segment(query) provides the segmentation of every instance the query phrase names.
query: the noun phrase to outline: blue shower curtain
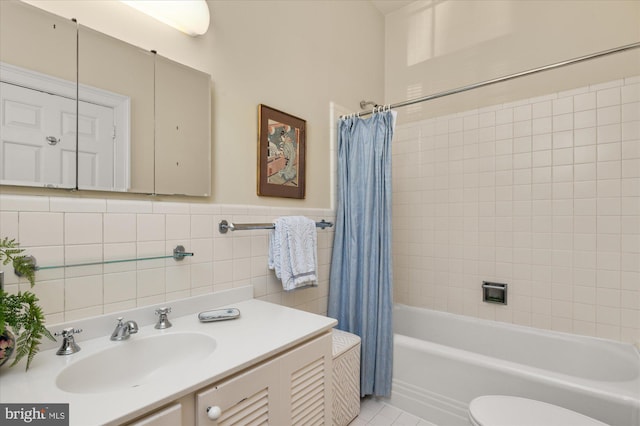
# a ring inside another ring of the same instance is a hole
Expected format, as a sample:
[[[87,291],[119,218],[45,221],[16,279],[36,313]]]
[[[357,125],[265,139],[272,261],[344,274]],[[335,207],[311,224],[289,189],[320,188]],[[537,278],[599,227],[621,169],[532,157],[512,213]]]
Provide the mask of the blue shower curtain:
[[[331,267],[328,315],[338,320],[338,328],[359,335],[362,341],[361,356],[361,395],[390,396],[391,391],[393,342],[392,319],[391,202],[391,142],[396,112],[387,111],[375,113],[367,119],[352,117],[340,120],[338,142],[338,201],[335,234]]]

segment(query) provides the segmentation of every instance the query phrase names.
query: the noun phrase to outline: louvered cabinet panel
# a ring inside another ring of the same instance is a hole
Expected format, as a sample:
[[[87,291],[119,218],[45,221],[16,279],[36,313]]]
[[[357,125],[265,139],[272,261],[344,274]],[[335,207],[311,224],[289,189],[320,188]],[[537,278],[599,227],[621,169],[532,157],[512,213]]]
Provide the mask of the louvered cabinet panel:
[[[286,391],[284,395],[286,404],[289,408],[286,413],[288,417],[287,424],[310,426],[316,425],[331,424],[331,405],[330,401],[331,381],[332,343],[330,334],[320,337],[285,354],[282,358],[282,367],[281,377],[288,380],[284,383]]]
[[[201,426],[211,425],[220,426],[256,426],[260,425],[281,426],[298,425],[302,426],[331,425],[332,406],[330,400],[331,390],[332,336],[328,333],[268,361],[239,375],[196,393],[196,425]],[[218,407],[220,411],[216,419],[211,420],[207,413],[207,407]]]
[[[201,426],[209,425],[224,426],[240,425],[244,426],[275,425],[277,417],[274,408],[274,396],[277,391],[274,387],[278,384],[278,368],[277,359],[261,365],[231,379],[222,382],[210,388],[196,394],[196,425]],[[218,419],[213,420],[208,417],[207,407],[219,407],[220,413]]]

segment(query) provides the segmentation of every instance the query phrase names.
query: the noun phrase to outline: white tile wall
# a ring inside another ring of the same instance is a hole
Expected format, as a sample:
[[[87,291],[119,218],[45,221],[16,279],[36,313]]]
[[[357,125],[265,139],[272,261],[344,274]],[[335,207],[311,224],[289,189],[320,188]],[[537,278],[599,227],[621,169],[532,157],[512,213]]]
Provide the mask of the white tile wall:
[[[393,156],[394,272],[395,298],[399,302],[474,316],[632,342],[640,343],[640,77],[635,77],[530,99],[402,125],[395,130]],[[509,283],[509,305],[501,306],[482,303],[480,286],[483,280]]]
[[[223,219],[238,222],[271,222],[281,215],[300,214],[316,220],[334,220],[334,211],[326,209],[296,209],[175,202],[169,202],[10,195],[0,194],[0,235],[16,238],[27,253],[35,256],[40,267],[56,265],[106,261],[168,255],[179,244],[195,254],[179,262],[172,259],[151,260],[43,270],[36,272],[37,282],[33,290],[39,297],[49,323],[60,322],[247,285],[253,285],[255,298],[295,307],[315,313],[326,314],[330,256],[333,239],[333,229],[318,230],[319,286],[288,293],[283,292],[281,284],[267,267],[268,231],[238,231],[220,235],[217,224]],[[4,266],[8,291],[30,290],[28,282],[15,276],[8,266]]]

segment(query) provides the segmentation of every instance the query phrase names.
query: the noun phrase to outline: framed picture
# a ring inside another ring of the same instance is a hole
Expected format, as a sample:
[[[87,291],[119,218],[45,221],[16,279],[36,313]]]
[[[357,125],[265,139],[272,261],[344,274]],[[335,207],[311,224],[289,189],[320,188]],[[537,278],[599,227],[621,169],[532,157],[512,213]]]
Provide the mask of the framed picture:
[[[306,121],[302,119],[261,104],[259,108],[258,155],[258,182],[257,189],[258,195],[304,199],[305,195],[305,133]]]

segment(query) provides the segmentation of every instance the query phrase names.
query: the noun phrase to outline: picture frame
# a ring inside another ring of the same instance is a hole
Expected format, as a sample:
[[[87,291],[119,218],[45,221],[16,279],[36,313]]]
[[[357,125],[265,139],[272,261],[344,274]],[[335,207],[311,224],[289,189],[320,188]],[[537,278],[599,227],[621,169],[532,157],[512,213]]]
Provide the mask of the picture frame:
[[[258,195],[301,199],[305,199],[306,128],[306,120],[286,113],[260,103],[258,107],[258,120],[257,191]]]

